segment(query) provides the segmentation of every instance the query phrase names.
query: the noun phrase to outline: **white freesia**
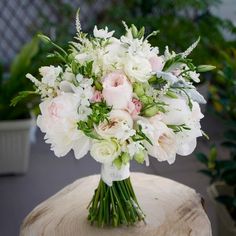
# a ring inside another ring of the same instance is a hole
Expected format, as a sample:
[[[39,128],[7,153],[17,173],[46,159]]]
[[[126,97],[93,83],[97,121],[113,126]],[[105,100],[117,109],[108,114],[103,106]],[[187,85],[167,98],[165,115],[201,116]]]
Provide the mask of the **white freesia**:
[[[82,132],[77,129],[78,115],[77,111],[78,105],[80,101],[79,97],[74,94],[64,93],[51,100],[48,99],[41,103],[40,106],[41,115],[38,116],[37,123],[42,132],[46,133],[45,138],[47,143],[51,143],[51,148],[58,157],[64,156],[72,149],[74,150],[75,156],[78,159],[84,156],[88,151],[90,147],[90,143],[89,138],[85,136]]]
[[[125,59],[124,57],[124,71],[129,78],[132,82],[136,81],[143,82],[147,82],[150,77],[152,73],[152,68],[150,63],[149,60],[142,57],[128,55]]]
[[[108,32],[108,27],[105,27],[105,29],[98,29],[97,26],[95,26],[93,31],[94,37],[107,39],[108,38],[112,37],[112,35],[113,35],[115,31]]]
[[[94,140],[92,143],[91,149],[90,152],[91,156],[97,161],[104,164],[111,163],[120,155],[121,151],[119,143],[114,139],[106,139],[104,140]]]
[[[61,72],[62,74],[62,68],[58,66],[57,67],[53,66],[44,66],[40,68],[39,71],[42,76],[42,81],[43,83],[48,85],[49,86],[54,87],[55,85],[55,83],[58,78],[60,74]]]
[[[128,112],[121,110],[112,110],[109,115],[108,121],[105,121],[96,126],[95,127],[96,132],[103,138],[116,138],[123,141],[127,139],[135,134],[135,130],[133,130],[133,122],[132,118]]]

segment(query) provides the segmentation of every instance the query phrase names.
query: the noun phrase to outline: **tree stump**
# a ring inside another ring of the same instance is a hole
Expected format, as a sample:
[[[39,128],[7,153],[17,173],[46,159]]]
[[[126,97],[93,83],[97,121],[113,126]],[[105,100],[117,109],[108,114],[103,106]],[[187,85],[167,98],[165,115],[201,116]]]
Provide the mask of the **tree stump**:
[[[97,185],[100,177],[97,175],[86,177],[78,180],[66,187],[53,196],[48,199],[35,208],[25,219],[22,225],[20,235],[23,236],[96,236],[144,236],[212,236],[211,229],[209,220],[202,206],[200,196],[192,189],[184,185],[166,178],[140,173],[131,173],[131,180],[139,202],[141,207],[146,215],[146,224],[141,222],[133,226],[125,226],[117,228],[107,227],[103,228],[99,228],[94,225],[92,227],[87,220],[88,211],[86,209]]]

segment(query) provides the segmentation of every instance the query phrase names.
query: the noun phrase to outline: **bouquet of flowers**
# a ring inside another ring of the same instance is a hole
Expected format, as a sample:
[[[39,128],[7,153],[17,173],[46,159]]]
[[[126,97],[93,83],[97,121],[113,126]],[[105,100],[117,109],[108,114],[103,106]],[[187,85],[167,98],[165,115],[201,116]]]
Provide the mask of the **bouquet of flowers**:
[[[204,72],[214,68],[208,65],[194,66],[191,59],[186,58],[196,46],[199,40],[198,40],[184,52],[176,54],[166,47],[164,54],[160,54],[158,47],[152,47],[147,39],[157,36],[157,30],[145,37],[145,28],[138,29],[134,26],[128,27],[124,21],[125,34],[119,38],[113,37],[114,31],[108,31],[107,27],[103,29],[94,28],[92,36],[82,33],[78,15],[76,21],[77,34],[74,41],[69,43],[70,48],[67,52],[54,43],[46,36],[40,35],[41,39],[55,46],[56,51],[49,56],[57,57],[61,62],[58,66],[46,66],[39,68],[40,78],[36,78],[30,74],[25,75],[35,84],[35,91],[23,92],[12,102],[14,103],[28,94],[40,94],[42,101],[39,106],[41,114],[37,117],[37,124],[45,135],[46,143],[51,144],[51,150],[59,157],[65,156],[70,150],[74,151],[75,158],[80,159],[90,151],[90,155],[101,164],[101,180],[88,207],[89,211],[88,220],[100,226],[109,225],[118,226],[122,224],[129,225],[139,221],[144,220],[145,216],[139,205],[130,180],[130,161],[134,160],[141,164],[149,164],[149,155],[160,161],[167,161],[170,165],[174,162],[177,154],[184,156],[190,154],[196,148],[196,139],[203,134],[200,124],[203,115],[200,110],[199,103],[205,103],[203,96],[199,94],[193,84],[199,82],[199,72]]]

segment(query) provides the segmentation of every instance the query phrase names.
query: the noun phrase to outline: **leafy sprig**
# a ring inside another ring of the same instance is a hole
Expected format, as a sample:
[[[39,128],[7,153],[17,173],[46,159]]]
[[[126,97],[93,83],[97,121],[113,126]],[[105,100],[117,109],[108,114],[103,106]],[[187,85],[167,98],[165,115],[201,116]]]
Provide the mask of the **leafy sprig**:
[[[37,92],[35,91],[23,91],[19,92],[17,96],[12,99],[11,102],[10,106],[15,106],[21,101],[31,95],[37,95]]]
[[[100,139],[99,135],[94,131],[94,125],[97,125],[105,120],[108,120],[108,114],[111,110],[111,107],[107,106],[108,105],[104,102],[99,102],[91,104],[90,108],[92,109],[92,113],[89,115],[87,120],[85,121],[79,121],[77,124],[78,129],[84,132],[85,135],[94,139]]]
[[[139,124],[136,130],[136,133],[133,137],[132,135],[132,140],[135,141],[139,141],[146,140],[149,144],[153,145],[151,141],[142,130],[142,126],[140,125]]]
[[[175,133],[183,132],[185,130],[190,130],[192,129],[187,126],[185,125],[187,124],[181,124],[179,125],[167,125],[169,129],[170,127],[173,131]]]

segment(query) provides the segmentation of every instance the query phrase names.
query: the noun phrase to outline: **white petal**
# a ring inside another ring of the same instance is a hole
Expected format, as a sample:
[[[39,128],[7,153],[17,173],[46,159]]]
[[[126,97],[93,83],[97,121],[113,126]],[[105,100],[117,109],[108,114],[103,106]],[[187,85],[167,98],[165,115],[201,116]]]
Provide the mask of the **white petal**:
[[[80,139],[76,141],[76,146],[75,144],[73,148],[75,156],[76,159],[80,159],[81,158],[87,154],[90,148],[90,139],[84,135],[83,134]]]
[[[178,146],[177,154],[182,155],[180,156],[185,156],[189,155],[195,150],[197,143],[196,138],[192,139],[190,142],[184,143],[183,144]]]

